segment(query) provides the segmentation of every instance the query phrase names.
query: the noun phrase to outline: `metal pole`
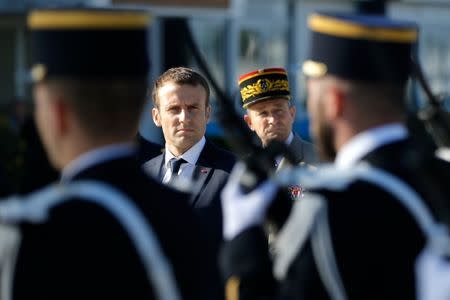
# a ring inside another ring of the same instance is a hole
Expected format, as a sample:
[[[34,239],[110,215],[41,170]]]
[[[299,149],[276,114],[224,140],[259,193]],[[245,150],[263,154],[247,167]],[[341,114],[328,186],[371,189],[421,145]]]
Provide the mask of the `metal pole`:
[[[26,95],[26,52],[26,44],[25,29],[21,26],[16,29],[15,33],[15,94],[16,99],[24,99]]]
[[[236,77],[237,72],[236,69],[239,61],[238,45],[239,47],[238,35],[239,31],[238,30],[239,27],[237,23],[237,19],[233,16],[225,17],[224,26],[224,39],[225,44],[224,59],[224,71],[225,75],[224,80],[225,93],[230,97],[234,95],[234,93],[237,89],[237,81]]]
[[[288,21],[287,40],[288,38],[287,68],[290,85],[290,91],[293,99],[292,103],[296,103],[298,94],[297,89],[298,73],[297,75],[299,59],[298,56],[299,51],[298,47],[297,38],[298,33],[296,29],[297,28],[296,17],[296,0],[289,0],[287,3],[287,15]]]

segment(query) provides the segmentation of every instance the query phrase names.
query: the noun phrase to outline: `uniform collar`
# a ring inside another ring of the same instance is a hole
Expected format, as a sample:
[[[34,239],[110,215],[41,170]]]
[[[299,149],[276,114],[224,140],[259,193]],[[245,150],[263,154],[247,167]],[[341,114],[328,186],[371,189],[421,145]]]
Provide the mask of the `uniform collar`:
[[[61,177],[62,182],[68,181],[83,171],[96,165],[115,159],[126,156],[133,155],[136,151],[136,146],[132,143],[118,143],[116,144],[112,144],[105,146],[96,148],[85,153],[79,156],[73,160],[62,170]]]
[[[367,130],[358,134],[345,144],[338,153],[335,160],[335,164],[337,168],[348,168],[353,166],[366,155],[371,152],[380,147],[393,142],[406,139],[408,136],[408,130],[402,123],[392,123]]]

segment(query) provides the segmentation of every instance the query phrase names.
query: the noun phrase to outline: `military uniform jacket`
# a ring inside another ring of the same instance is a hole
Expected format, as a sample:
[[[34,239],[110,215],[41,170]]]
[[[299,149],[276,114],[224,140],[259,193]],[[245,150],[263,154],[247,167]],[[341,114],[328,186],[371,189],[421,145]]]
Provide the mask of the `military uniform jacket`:
[[[147,280],[141,262],[123,229],[112,216],[102,208],[94,204],[74,199],[52,209],[46,221],[41,224],[26,223],[21,224],[22,240],[16,263],[13,293],[13,299],[154,299],[152,289]],[[209,299],[203,286],[208,280],[207,267],[203,264],[205,244],[199,233],[199,227],[187,202],[186,196],[161,185],[143,173],[133,154],[94,165],[76,174],[70,181],[94,180],[112,185],[129,197],[142,212],[152,227],[166,256],[172,265],[175,276],[184,299]]]
[[[356,180],[341,190],[336,190],[325,187],[310,191],[322,197],[326,202],[331,239],[338,270],[348,299],[415,299],[414,268],[415,258],[424,246],[424,237],[415,220],[400,202],[383,189],[363,181]],[[289,241],[276,257],[274,267],[267,253],[267,243],[260,227],[249,228],[227,243],[222,250],[221,264],[224,275],[235,284],[229,284],[229,288],[238,286],[239,299],[330,299],[318,271],[318,267],[313,256],[310,237],[300,242],[297,237],[304,226],[301,218],[294,219],[293,213],[301,211],[295,208],[301,201],[295,205],[286,226],[281,233],[291,231],[287,235]],[[414,161],[420,158],[410,149],[419,149],[408,139],[387,144],[367,154],[362,160],[393,174],[408,184],[424,199],[427,206],[436,214],[435,204],[427,201],[437,195],[450,195],[447,187],[439,186],[414,167]],[[448,163],[432,158],[428,162],[438,167],[441,171],[438,176],[446,177],[450,169]],[[286,253],[290,258],[288,263],[281,261],[286,259]],[[278,277],[275,281],[273,269]]]
[[[302,140],[298,135],[294,133],[293,141],[289,144],[288,148],[294,156],[295,160],[294,164],[303,166],[304,165],[316,165],[319,161],[317,151],[312,143]],[[288,164],[287,159],[283,158],[277,168],[277,170],[284,169]]]

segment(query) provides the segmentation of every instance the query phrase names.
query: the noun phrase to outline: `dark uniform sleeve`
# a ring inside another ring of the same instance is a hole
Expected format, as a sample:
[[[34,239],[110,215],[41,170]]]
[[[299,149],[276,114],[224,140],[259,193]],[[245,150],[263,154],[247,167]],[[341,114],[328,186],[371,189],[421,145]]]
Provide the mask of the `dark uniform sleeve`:
[[[327,294],[320,278],[314,259],[310,241],[307,241],[302,250],[297,255],[290,266],[286,276],[280,284],[277,297],[274,299],[302,299],[321,300],[330,299]]]
[[[47,222],[40,224],[29,224],[22,226],[23,237],[15,270],[13,294],[13,299],[121,299],[154,299],[152,289],[148,282],[142,263],[126,233],[118,222],[100,207],[79,201],[82,203],[72,202],[57,208]]]
[[[276,285],[272,273],[272,264],[269,256],[267,240],[261,227],[252,227],[241,233],[232,240],[225,243],[220,256],[220,264],[226,280],[226,298],[230,300],[235,299],[274,299]]]
[[[255,299],[259,300],[274,299],[315,299],[313,300],[329,299],[318,273],[314,259],[310,243],[308,240],[304,246],[296,255],[283,280],[278,281],[274,278],[272,270],[272,262],[269,257],[267,241],[262,229],[258,227],[254,227],[241,233],[235,238],[224,245],[221,254],[221,267],[227,281],[226,290],[226,300],[240,300]]]

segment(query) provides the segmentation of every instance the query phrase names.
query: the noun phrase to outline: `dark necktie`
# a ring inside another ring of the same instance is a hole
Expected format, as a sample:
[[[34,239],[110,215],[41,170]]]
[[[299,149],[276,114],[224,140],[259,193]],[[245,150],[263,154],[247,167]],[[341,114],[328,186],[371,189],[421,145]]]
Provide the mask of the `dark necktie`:
[[[169,162],[169,166],[171,170],[172,174],[171,178],[178,176],[178,172],[180,168],[181,165],[187,162],[182,158],[172,158]]]

